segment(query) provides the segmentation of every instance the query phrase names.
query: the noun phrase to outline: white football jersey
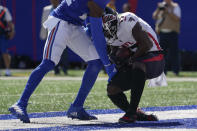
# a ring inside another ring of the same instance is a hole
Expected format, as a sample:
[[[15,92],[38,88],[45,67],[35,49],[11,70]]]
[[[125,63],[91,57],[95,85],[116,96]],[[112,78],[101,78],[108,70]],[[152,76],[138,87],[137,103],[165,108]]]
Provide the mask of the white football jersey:
[[[153,45],[151,49],[148,51],[156,51],[161,50],[156,34],[153,30],[150,25],[140,18],[134,14],[130,12],[126,12],[118,15],[119,20],[118,21],[117,34],[118,35],[113,38],[109,38],[111,39],[106,38],[107,44],[114,46],[123,46],[130,47],[130,48],[134,53],[137,49],[137,45],[136,41],[133,36],[132,31],[133,27],[135,26],[138,21],[142,27],[143,30],[146,31],[150,39],[153,43]]]

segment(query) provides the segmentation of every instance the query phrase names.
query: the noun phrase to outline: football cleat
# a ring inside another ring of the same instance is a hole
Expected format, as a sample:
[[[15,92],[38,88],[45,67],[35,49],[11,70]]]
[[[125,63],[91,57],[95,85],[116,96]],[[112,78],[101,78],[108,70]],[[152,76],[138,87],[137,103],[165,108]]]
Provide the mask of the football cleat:
[[[119,123],[134,123],[137,119],[137,115],[136,114],[128,115],[127,112],[124,116],[119,119]]]
[[[158,121],[158,119],[156,115],[151,114],[147,114],[139,108],[138,107],[136,112],[137,116],[137,121]]]
[[[26,107],[21,106],[17,103],[16,103],[13,105],[8,109],[12,115],[13,115],[19,119],[24,123],[30,123],[30,122],[26,109]]]
[[[76,119],[83,120],[97,120],[97,117],[94,116],[87,113],[83,107],[74,107],[72,103],[66,114],[68,118]]]

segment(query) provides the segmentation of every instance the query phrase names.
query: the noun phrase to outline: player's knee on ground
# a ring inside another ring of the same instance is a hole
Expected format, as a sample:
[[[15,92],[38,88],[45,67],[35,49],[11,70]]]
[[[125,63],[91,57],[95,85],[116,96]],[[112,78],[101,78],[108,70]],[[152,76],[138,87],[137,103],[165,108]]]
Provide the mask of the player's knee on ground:
[[[132,66],[133,69],[140,69],[145,72],[146,72],[146,67],[144,63],[140,62],[134,62]]]
[[[107,94],[110,95],[114,95],[119,93],[123,91],[119,88],[112,85],[108,85],[107,88]]]

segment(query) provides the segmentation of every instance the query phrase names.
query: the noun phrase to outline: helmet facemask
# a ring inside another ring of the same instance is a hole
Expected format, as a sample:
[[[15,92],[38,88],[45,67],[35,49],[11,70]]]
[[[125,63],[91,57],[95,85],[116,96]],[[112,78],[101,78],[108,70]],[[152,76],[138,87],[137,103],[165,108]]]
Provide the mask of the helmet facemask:
[[[117,25],[118,23],[117,16],[116,16],[112,14],[107,14],[103,15],[103,25],[102,23],[103,27],[104,36],[110,39],[110,38],[114,38],[112,37],[116,36],[117,30]]]

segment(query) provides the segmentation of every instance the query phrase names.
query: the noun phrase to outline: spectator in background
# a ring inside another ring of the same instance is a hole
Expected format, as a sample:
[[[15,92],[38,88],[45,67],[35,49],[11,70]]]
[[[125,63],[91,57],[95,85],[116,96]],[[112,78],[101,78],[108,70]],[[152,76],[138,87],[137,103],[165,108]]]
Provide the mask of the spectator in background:
[[[131,12],[131,7],[129,3],[124,3],[122,9],[124,14],[124,12]]]
[[[180,32],[180,26],[181,10],[178,3],[176,3],[171,0],[165,0],[162,2],[158,3],[157,9],[154,11],[153,16],[153,20],[154,18],[156,20],[156,24],[155,29],[160,38],[160,44],[163,49],[164,49],[165,59],[166,60],[165,73],[166,74],[169,67],[171,67],[172,71],[176,74],[174,75],[179,75],[180,67],[179,49],[178,46],[178,35]]]
[[[42,40],[46,40],[47,38],[47,34],[48,36],[47,28],[46,30],[43,26],[43,24],[47,19],[52,10],[56,8],[59,5],[60,1],[58,0],[50,0],[51,5],[45,6],[43,9],[42,15],[42,19],[41,24],[42,24],[40,32],[40,39]],[[55,66],[54,71],[56,75],[60,74],[60,69],[59,71],[60,66],[61,66],[65,75],[67,74],[67,67],[68,63],[67,58],[67,50],[65,49],[62,54],[59,64]]]
[[[11,60],[11,56],[9,54],[7,49],[8,47],[7,40],[9,40],[13,39],[15,32],[14,25],[12,21],[12,17],[8,9],[7,8],[0,5],[0,50],[2,54],[6,70],[5,71],[5,76],[11,76],[10,67]]]
[[[110,1],[107,5],[107,7],[109,7],[113,9],[114,10],[116,10],[116,8],[115,4],[116,0],[110,0]]]

